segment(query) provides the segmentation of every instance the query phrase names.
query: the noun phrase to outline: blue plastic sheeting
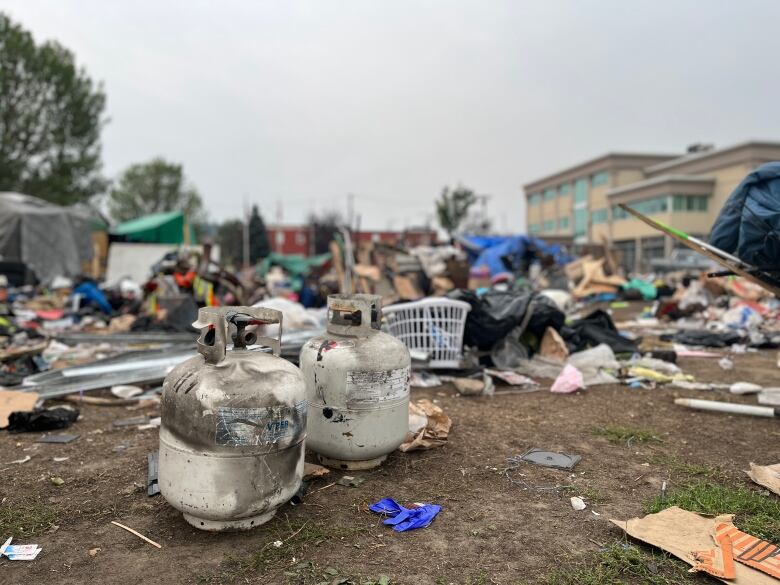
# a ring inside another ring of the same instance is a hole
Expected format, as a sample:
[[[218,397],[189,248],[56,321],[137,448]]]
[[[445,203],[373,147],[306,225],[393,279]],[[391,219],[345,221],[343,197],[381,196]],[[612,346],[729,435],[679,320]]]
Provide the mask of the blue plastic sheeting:
[[[547,255],[552,255],[558,265],[564,265],[574,260],[572,256],[568,255],[560,245],[547,243],[541,239],[521,235],[519,236],[467,236],[463,237],[469,260],[472,266],[486,266],[490,271],[491,277],[508,271],[501,257],[509,257],[512,267],[516,270],[524,260],[529,262]]]
[[[757,267],[778,270],[780,263],[780,162],[770,162],[759,167],[748,175],[737,187],[726,202],[712,228],[710,239],[712,245]]]

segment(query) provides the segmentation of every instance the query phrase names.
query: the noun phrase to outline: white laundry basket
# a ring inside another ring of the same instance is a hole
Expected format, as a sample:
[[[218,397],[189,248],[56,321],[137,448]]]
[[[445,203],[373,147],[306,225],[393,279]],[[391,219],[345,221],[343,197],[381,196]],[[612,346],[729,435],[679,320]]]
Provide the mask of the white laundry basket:
[[[383,314],[386,320],[385,328],[387,332],[399,339],[411,350],[422,351],[430,355],[430,368],[458,368],[461,361],[464,329],[466,318],[471,306],[466,302],[441,298],[431,298],[418,301],[383,307]]]

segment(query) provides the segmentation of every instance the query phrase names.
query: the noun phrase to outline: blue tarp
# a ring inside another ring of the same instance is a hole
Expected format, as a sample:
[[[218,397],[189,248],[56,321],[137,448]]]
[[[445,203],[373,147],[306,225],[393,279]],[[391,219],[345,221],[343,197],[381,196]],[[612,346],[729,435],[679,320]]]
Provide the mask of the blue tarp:
[[[472,266],[488,266],[491,276],[508,271],[501,257],[509,257],[512,267],[516,269],[520,266],[523,260],[532,261],[546,255],[553,256],[557,264],[562,265],[572,261],[572,257],[566,254],[562,246],[556,244],[550,245],[541,239],[521,235],[517,236],[464,236],[462,239],[467,251],[469,261]]]
[[[759,167],[748,175],[737,187],[726,202],[712,228],[710,239],[712,245],[757,267],[774,268],[775,272],[780,264],[780,162],[770,162]]]

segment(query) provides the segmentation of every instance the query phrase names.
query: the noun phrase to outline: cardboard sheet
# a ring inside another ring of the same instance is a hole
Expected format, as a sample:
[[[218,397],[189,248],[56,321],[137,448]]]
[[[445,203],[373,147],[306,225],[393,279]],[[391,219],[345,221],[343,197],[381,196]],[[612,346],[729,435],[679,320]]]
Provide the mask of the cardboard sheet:
[[[776,494],[780,495],[780,463],[772,465],[764,466],[757,465],[751,462],[750,465],[750,471],[746,473],[754,482],[766,488]]]
[[[691,565],[697,564],[691,555],[695,551],[704,551],[715,547],[713,536],[716,524],[732,522],[732,515],[726,515],[710,518],[675,507],[671,507],[658,513],[648,515],[643,518],[634,518],[626,521],[609,520],[634,538],[662,549]],[[778,581],[770,576],[741,563],[735,563],[735,579],[718,579],[723,582],[738,585],[778,585]]]
[[[38,399],[38,394],[33,392],[24,392],[8,390],[0,390],[0,428],[8,426],[8,417],[12,412],[21,411],[32,411]]]

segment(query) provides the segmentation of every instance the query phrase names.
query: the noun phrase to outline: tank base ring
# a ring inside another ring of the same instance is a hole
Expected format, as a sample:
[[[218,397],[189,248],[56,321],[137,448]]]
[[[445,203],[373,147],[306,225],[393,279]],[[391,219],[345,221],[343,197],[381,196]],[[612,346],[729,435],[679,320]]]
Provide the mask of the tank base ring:
[[[207,531],[232,531],[249,530],[268,522],[274,515],[277,510],[275,510],[256,516],[231,521],[227,520],[212,520],[200,518],[186,513],[183,514],[185,520],[191,525],[199,529]]]
[[[355,471],[372,469],[382,464],[387,458],[387,454],[373,459],[365,460],[343,460],[330,458],[319,454],[317,454],[317,458],[320,464],[331,468],[345,470],[351,470]]]

